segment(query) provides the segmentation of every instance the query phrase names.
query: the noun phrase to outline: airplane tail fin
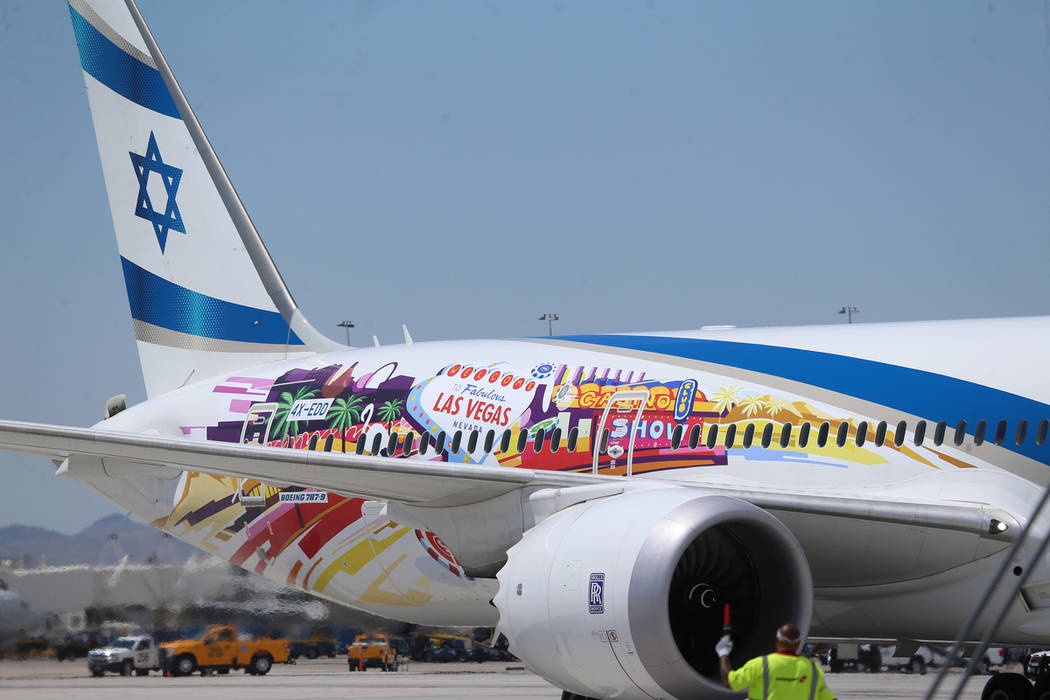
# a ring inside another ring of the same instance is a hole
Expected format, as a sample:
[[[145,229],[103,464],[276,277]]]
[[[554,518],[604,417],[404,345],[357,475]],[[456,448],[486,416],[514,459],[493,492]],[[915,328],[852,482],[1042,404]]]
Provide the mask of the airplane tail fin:
[[[69,0],[133,321],[147,394],[152,397],[209,376],[303,353],[342,348],[314,328],[299,310],[136,6],[132,0]]]

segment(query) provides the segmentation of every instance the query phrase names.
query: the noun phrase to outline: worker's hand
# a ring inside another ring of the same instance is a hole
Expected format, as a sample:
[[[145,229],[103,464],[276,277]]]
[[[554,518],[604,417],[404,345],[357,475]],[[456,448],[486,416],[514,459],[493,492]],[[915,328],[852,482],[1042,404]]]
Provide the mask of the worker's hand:
[[[733,643],[729,635],[723,635],[718,642],[715,647],[716,654],[720,657],[727,656],[731,653],[733,647]]]

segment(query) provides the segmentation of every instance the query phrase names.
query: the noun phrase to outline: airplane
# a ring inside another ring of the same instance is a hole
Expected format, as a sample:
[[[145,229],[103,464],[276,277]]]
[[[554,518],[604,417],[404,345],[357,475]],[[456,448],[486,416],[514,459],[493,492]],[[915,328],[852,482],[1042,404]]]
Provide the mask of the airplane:
[[[353,348],[324,337],[297,306],[133,0],[69,0],[148,399],[137,405],[108,401],[105,420],[89,428],[0,421],[0,448],[50,458],[61,477],[75,479],[149,524],[246,569],[322,598],[394,619],[423,624],[495,627],[523,663],[572,698],[728,698],[713,648],[730,616],[734,665],[769,649],[777,626],[792,621],[811,639],[950,641],[1001,564],[1011,567],[991,599],[1010,606],[995,641],[1035,647],[1050,641],[1050,561],[1023,571],[1048,523],[1040,516],[1033,540],[1011,551],[1047,484],[1050,378],[1039,368],[1050,353],[1050,317],[423,342]],[[1022,697],[1017,675],[999,673],[987,686],[1005,698]],[[1016,600],[1007,600],[1013,579],[1030,581]],[[979,616],[977,630],[991,624],[989,611]]]

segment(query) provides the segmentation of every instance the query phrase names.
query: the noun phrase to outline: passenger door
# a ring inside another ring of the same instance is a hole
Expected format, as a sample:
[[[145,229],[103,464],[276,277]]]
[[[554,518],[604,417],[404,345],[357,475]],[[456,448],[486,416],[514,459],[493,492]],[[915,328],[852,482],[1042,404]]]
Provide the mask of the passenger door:
[[[263,403],[252,406],[243,423],[240,443],[245,444],[266,445],[269,439],[269,432],[271,420],[278,407],[277,403]]]
[[[594,432],[595,438],[592,462],[592,474],[598,474],[600,468],[616,469],[619,465],[626,465],[626,476],[632,476],[634,447],[639,423],[643,411],[649,399],[650,393],[648,389],[624,388],[611,394]]]

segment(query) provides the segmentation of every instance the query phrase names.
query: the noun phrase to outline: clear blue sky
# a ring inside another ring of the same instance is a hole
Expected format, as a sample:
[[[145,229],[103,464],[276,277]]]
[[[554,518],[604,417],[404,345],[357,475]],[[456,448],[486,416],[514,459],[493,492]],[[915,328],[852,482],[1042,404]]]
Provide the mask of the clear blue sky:
[[[1050,242],[1050,18],[1047,2],[573,2],[172,2],[140,0],[140,7],[293,293],[313,323],[339,337],[338,320],[353,319],[356,343],[399,340],[403,321],[418,340],[542,334],[541,312],[556,311],[562,333],[680,328],[708,324],[769,325],[843,322],[835,312],[844,303],[860,307],[859,322],[1047,313]],[[0,4],[0,212],[0,292],[5,303],[2,355],[5,377],[0,417],[79,425],[97,422],[107,396],[125,391],[133,403],[144,397],[104,187],[68,11],[59,1],[6,0]],[[53,478],[47,461],[0,454],[0,524],[23,522],[73,531],[115,508],[83,487]]]

